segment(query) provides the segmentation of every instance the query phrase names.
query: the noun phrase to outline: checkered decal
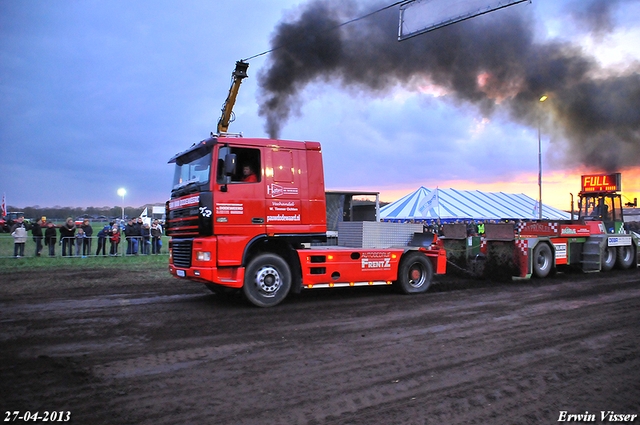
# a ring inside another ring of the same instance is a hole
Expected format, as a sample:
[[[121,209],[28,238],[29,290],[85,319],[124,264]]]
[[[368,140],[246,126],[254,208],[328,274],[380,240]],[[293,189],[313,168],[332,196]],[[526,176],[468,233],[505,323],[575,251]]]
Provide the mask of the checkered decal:
[[[528,249],[528,239],[515,239],[515,250],[514,255],[516,264],[520,271],[519,276],[522,277],[526,277],[529,272]]]
[[[519,248],[520,254],[525,256],[527,255],[528,245],[528,240],[526,239],[517,239],[516,242],[516,246],[518,250]]]

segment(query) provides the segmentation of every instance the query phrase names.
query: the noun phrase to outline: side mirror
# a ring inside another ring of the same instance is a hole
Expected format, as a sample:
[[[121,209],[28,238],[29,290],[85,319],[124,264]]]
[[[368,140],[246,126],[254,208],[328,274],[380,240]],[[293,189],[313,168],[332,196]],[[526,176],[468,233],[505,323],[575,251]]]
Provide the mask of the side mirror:
[[[229,176],[234,174],[236,170],[237,162],[236,154],[227,154],[226,156],[225,154],[224,167],[224,172],[226,176]]]
[[[236,154],[226,154],[225,157],[223,167],[225,183],[221,188],[221,192],[228,192],[228,183],[231,179],[231,176],[236,172],[237,161]]]

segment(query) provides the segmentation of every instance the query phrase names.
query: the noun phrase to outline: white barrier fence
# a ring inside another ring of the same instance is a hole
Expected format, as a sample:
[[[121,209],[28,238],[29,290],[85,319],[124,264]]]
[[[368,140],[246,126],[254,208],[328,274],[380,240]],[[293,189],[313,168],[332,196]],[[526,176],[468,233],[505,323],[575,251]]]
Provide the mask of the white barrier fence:
[[[23,244],[16,244],[13,237],[4,233],[0,237],[0,258],[15,257],[35,257],[38,249],[42,257],[87,257],[112,256],[159,255],[168,255],[168,237],[154,238],[144,238],[140,236],[132,237],[122,237],[117,244],[109,238],[100,238],[96,236],[79,238],[75,237],[62,238],[58,236],[52,244],[46,244],[44,237],[36,238],[29,235],[27,241]]]

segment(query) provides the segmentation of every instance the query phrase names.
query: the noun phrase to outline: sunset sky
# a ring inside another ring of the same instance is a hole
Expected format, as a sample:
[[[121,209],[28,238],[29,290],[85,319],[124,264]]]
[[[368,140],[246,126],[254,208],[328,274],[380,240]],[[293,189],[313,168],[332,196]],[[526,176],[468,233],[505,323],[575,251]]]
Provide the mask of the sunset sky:
[[[292,0],[215,2],[207,1],[60,1],[52,2],[0,1],[0,169],[2,173],[0,192],[11,206],[120,206],[119,188],[126,188],[126,206],[161,203],[169,198],[173,170],[167,159],[215,131],[235,63],[285,43],[285,48],[252,59],[234,110],[236,118],[228,130],[255,137],[318,141],[323,147],[326,189],[379,191],[383,201],[394,201],[422,186],[525,194],[538,198],[538,127],[541,135],[543,159],[543,203],[569,210],[570,195],[579,193],[581,173],[622,172],[624,203],[640,195],[640,2],[629,0],[534,0],[401,42],[397,41],[397,8],[327,33],[326,26],[363,15],[393,2],[353,1],[301,2]],[[550,96],[544,103],[537,100],[543,94]]]

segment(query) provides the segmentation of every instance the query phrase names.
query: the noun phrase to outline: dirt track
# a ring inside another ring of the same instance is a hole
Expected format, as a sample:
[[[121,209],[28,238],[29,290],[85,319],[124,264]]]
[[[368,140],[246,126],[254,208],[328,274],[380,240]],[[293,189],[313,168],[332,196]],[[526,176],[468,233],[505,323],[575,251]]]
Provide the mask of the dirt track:
[[[387,287],[305,292],[272,309],[258,309],[237,299],[223,300],[196,283],[168,278],[145,280],[131,272],[121,272],[111,285],[83,285],[99,278],[95,272],[66,271],[58,278],[78,283],[60,291],[50,286],[33,294],[9,290],[17,285],[36,285],[46,275],[4,274],[0,302],[0,402],[4,420],[8,411],[70,411],[73,424],[458,424],[525,424],[558,423],[560,413],[596,413],[596,423],[601,423],[600,410],[640,415],[640,270],[594,274],[559,275],[543,281],[525,281],[496,284],[444,278],[425,296],[399,296]]]

